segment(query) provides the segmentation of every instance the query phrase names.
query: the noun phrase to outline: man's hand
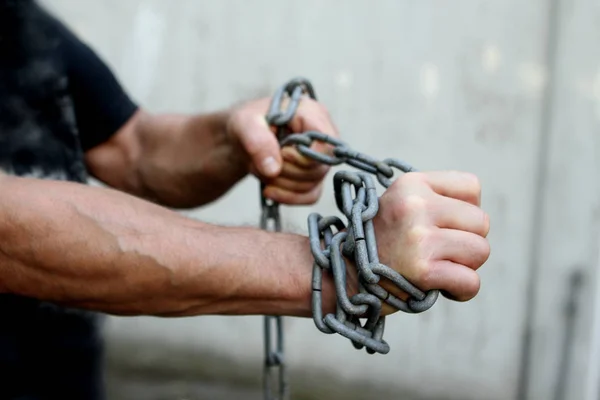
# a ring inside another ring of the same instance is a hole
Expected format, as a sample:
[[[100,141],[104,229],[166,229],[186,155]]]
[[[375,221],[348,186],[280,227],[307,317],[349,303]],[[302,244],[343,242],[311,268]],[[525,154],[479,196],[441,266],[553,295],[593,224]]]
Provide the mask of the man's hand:
[[[476,296],[481,285],[477,271],[487,260],[490,254],[490,247],[486,238],[490,227],[489,217],[480,207],[481,188],[478,179],[469,173],[449,172],[408,173],[399,177],[381,197],[379,213],[374,220],[381,262],[396,270],[417,287],[422,290],[439,289],[446,297],[458,301],[467,301]],[[407,298],[391,285],[384,283],[382,278],[382,286],[390,290],[400,298]]]
[[[328,166],[317,163],[302,156],[292,148],[281,149],[274,130],[265,122],[270,102],[270,97],[244,103],[223,111],[194,115],[168,114],[152,114],[141,109],[108,141],[86,152],[86,164],[91,174],[108,185],[126,192],[172,208],[190,208],[202,206],[217,199],[251,172],[266,184],[264,194],[271,199],[282,203],[304,205],[313,204],[320,197],[323,179],[329,170]],[[316,130],[335,137],[339,136],[324,106],[309,98],[303,98],[289,127],[293,134],[311,130]],[[325,146],[315,143],[313,150],[323,152]]]
[[[226,129],[229,137],[239,144],[247,158],[249,171],[265,182],[265,196],[281,203],[302,205],[313,204],[319,199],[322,191],[322,183],[330,167],[311,160],[303,156],[291,147],[280,148],[275,134],[275,130],[267,124],[265,117],[270,103],[270,97],[242,104],[233,109],[227,122]],[[292,133],[300,133],[310,130],[320,131],[334,137],[338,137],[338,133],[327,111],[323,105],[309,98],[302,98],[296,113],[289,126]],[[320,144],[314,144],[313,149],[321,152],[325,150],[324,146]]]

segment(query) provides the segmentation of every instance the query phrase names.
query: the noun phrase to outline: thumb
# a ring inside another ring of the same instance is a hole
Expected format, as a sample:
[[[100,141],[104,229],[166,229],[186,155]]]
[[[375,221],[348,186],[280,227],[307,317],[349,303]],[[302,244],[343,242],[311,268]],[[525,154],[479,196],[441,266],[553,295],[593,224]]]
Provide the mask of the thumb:
[[[247,123],[240,127],[238,136],[242,146],[249,156],[254,167],[261,175],[268,178],[272,178],[278,175],[281,171],[282,159],[280,152],[280,145],[275,135],[269,127],[265,118],[259,115],[254,115]]]

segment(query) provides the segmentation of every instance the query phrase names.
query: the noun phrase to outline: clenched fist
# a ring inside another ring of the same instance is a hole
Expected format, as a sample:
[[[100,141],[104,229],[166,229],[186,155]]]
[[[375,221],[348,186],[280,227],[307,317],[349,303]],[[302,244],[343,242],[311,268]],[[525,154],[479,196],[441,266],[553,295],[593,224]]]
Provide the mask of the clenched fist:
[[[248,159],[248,169],[266,184],[264,194],[268,198],[284,204],[297,205],[305,205],[314,204],[321,196],[324,178],[330,170],[329,166],[307,158],[291,147],[280,148],[273,128],[268,126],[265,116],[268,110],[270,97],[244,103],[231,110],[226,126],[228,137],[235,143],[239,143],[240,153],[237,159]],[[338,139],[339,134],[327,110],[321,103],[309,98],[303,98],[288,126],[290,133],[300,133],[312,130],[319,131]],[[325,151],[327,145],[315,143],[311,149],[320,152]]]
[[[400,273],[415,286],[424,291],[437,288],[448,298],[458,301],[468,301],[478,294],[480,282],[477,271],[487,260],[490,254],[490,246],[486,238],[490,228],[489,216],[480,208],[481,187],[478,179],[473,174],[451,171],[447,172],[413,172],[402,175],[387,189],[380,199],[380,208],[374,222],[381,262],[389,266]],[[379,284],[397,296],[406,299],[406,295],[401,293],[383,278]],[[392,310],[388,308],[384,311],[389,314]]]

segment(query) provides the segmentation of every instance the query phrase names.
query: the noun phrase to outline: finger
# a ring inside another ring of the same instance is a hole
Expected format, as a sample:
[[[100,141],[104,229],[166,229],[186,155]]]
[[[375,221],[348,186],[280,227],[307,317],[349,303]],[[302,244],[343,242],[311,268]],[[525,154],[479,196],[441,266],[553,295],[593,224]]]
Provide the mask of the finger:
[[[297,165],[286,162],[284,162],[281,172],[279,176],[300,181],[312,182],[322,180],[327,174],[330,168],[329,166],[321,164],[316,166],[312,168],[302,168],[297,166]]]
[[[298,193],[305,193],[309,192],[317,186],[321,184],[320,180],[314,181],[301,181],[290,179],[284,178],[280,176],[269,181],[266,187],[274,187],[274,188],[288,191]]]
[[[282,148],[281,152],[283,160],[294,164],[300,167],[305,168],[313,168],[321,164],[318,161],[303,155],[296,149],[288,146]],[[322,152],[322,150],[318,150],[318,144],[314,143],[310,148],[316,151]]]
[[[283,204],[298,205],[312,205],[318,200],[322,192],[322,185],[318,185],[308,192],[304,193],[298,193],[271,186],[265,188],[264,193],[265,196],[275,201]]]
[[[433,223],[440,228],[445,228],[466,231],[485,237],[488,235],[490,227],[489,216],[479,207],[467,202],[447,197],[437,197],[437,201],[432,202],[428,211]]]
[[[468,301],[477,295],[480,289],[480,279],[478,273],[472,269],[460,264],[447,260],[440,260],[433,263],[429,271],[426,281],[419,285],[419,288],[424,291],[435,289],[441,290],[448,298],[458,301]]]
[[[445,260],[466,266],[474,270],[478,269],[488,260],[490,253],[490,246],[488,241],[479,235],[463,231],[450,229],[439,229],[431,236],[432,246],[436,249],[434,254],[432,254],[432,258],[436,260]]]
[[[260,115],[247,113],[239,116],[236,125],[243,128],[237,130],[240,143],[251,158],[253,165],[257,168],[258,172],[266,177],[273,177],[280,173],[282,161],[280,151],[280,147],[276,137],[270,129],[264,117]]]
[[[480,288],[480,278],[476,271],[461,264],[446,260],[438,260],[432,262],[428,270],[427,275],[423,276],[418,280],[408,280],[424,292],[431,290],[439,290],[446,297],[452,300],[459,301],[467,301],[476,296]],[[409,295],[405,292],[401,290],[386,278],[382,278],[378,284],[394,296],[404,301],[409,300]],[[387,306],[386,313],[388,314],[394,311]]]
[[[306,97],[301,100],[294,118],[289,123],[290,128],[295,132],[300,132],[310,130],[316,130],[335,137],[339,137],[338,131],[331,118],[328,111],[324,106],[313,99],[307,98]]]
[[[339,138],[339,132],[332,120],[327,109],[320,103],[305,96],[300,103],[294,118],[290,121],[289,126],[294,132],[316,131],[324,133],[335,138]],[[324,142],[316,141],[311,144],[311,149],[316,152],[329,155],[333,155],[333,146]],[[291,154],[296,164],[306,166],[314,166],[317,162],[308,157],[296,152],[295,154]]]
[[[432,189],[437,193],[443,196],[465,201],[479,207],[481,195],[481,186],[479,180],[476,175],[469,173],[457,171],[436,171],[432,172],[421,173]]]

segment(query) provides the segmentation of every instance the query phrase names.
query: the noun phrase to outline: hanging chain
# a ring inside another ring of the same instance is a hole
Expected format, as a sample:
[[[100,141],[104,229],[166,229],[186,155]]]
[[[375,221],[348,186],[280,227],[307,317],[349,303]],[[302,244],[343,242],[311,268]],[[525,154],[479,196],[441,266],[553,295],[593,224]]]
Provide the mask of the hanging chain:
[[[265,356],[264,365],[263,382],[265,397],[266,400],[287,400],[288,390],[286,378],[283,342],[283,322],[281,316],[264,316],[264,342]],[[261,183],[261,192],[262,212],[260,224],[262,229],[277,232],[281,231],[281,225],[278,204],[266,198],[262,194],[265,185]],[[278,368],[278,378],[277,382],[274,381],[277,371]],[[277,391],[274,390],[275,383],[277,386]]]
[[[264,365],[263,382],[265,397],[266,400],[286,400],[288,395],[287,378],[285,368],[283,341],[283,322],[281,316],[264,316],[264,342],[265,356]],[[269,199],[265,198],[263,194],[264,184],[261,183],[261,194],[262,212],[260,225],[263,230],[281,232],[281,224],[278,204]],[[278,381],[274,380],[278,371]],[[277,392],[273,387],[277,385]]]
[[[310,82],[302,78],[295,78],[279,88],[274,95],[267,117],[268,124],[277,127],[277,135],[281,146],[294,146],[300,154],[327,165],[335,166],[345,163],[359,171],[338,171],[333,178],[336,206],[346,218],[346,223],[336,216],[324,217],[317,213],[311,213],[308,217],[308,230],[311,251],[314,259],[312,282],[312,306],[313,320],[318,330],[327,334],[337,333],[350,340],[356,349],[365,348],[369,354],[387,354],[391,349],[383,337],[386,316],[381,315],[383,303],[406,313],[421,313],[433,306],[438,299],[439,290],[424,292],[417,288],[396,271],[379,262],[373,219],[379,210],[379,200],[373,175],[384,188],[389,187],[395,174],[394,169],[404,173],[415,172],[415,168],[400,160],[392,158],[380,160],[353,150],[342,141],[320,132],[313,131],[288,135],[287,125],[294,116],[302,97],[307,95],[316,100],[314,89]],[[279,395],[282,400],[288,395],[283,354],[283,333],[281,317],[267,317],[265,321],[265,399],[272,400],[272,367],[279,367]],[[335,314],[322,315],[322,285],[324,277],[332,280],[336,294],[337,305]],[[281,229],[278,204],[261,196],[262,202],[261,228],[267,229],[267,221],[273,221],[276,232]],[[348,268],[356,268],[358,280],[358,293],[348,296],[347,276]],[[380,285],[381,277],[409,296],[407,300],[403,300],[391,293]],[[328,154],[315,151],[311,147],[316,141],[332,146]],[[272,350],[272,319],[277,323],[277,350]],[[287,109],[282,111],[283,103],[287,101]]]
[[[283,319],[279,316],[264,316],[264,344],[265,352],[263,385],[266,400],[286,400],[289,395],[284,356]],[[294,116],[302,96],[307,93],[314,98],[314,93],[310,84],[304,85],[302,80],[296,80],[281,88],[274,97],[266,117],[268,124],[276,127],[278,141],[282,142],[288,133],[287,125]],[[261,182],[261,203],[262,211],[260,223],[261,229],[277,232],[281,232],[281,222],[279,204],[263,196],[265,185]],[[282,112],[283,102],[289,99],[288,108]],[[275,383],[275,375],[278,368],[278,379]],[[273,390],[276,382],[278,390]]]

